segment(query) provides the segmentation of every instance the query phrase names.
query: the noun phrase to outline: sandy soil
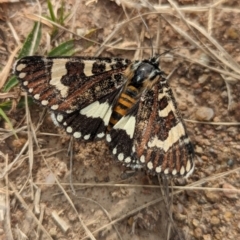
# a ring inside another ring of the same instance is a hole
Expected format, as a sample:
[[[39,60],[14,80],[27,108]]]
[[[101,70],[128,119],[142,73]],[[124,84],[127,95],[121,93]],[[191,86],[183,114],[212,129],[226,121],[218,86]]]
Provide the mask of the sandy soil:
[[[8,132],[9,126],[1,119],[0,139],[2,188],[1,194],[0,239],[90,239],[90,232],[97,239],[122,239],[127,240],[150,239],[201,239],[205,240],[222,239],[240,239],[240,200],[239,196],[240,182],[240,139],[239,126],[240,116],[239,47],[240,3],[233,1],[229,3],[223,1],[210,8],[209,1],[180,0],[175,2],[182,8],[177,10],[166,1],[161,1],[165,9],[152,5],[155,9],[144,8],[140,9],[146,23],[146,27],[136,8],[140,6],[137,0],[133,5],[118,6],[114,1],[101,0],[97,2],[80,1],[78,9],[71,19],[65,23],[65,27],[76,33],[89,31],[95,29],[92,39],[100,44],[107,40],[106,44],[114,47],[101,47],[97,44],[90,44],[77,55],[119,57],[134,59],[150,58],[152,51],[152,43],[156,52],[161,53],[172,50],[162,55],[161,67],[167,75],[171,73],[169,83],[174,92],[178,106],[186,122],[189,135],[195,147],[196,157],[196,168],[190,179],[180,179],[168,180],[170,187],[160,189],[157,177],[147,176],[144,171],[135,171],[126,168],[115,162],[104,141],[87,143],[74,141],[69,147],[70,137],[53,124],[49,113],[44,112],[42,107],[32,104],[29,109],[32,122],[26,116],[26,108],[15,109],[7,114],[18,134],[19,140]],[[37,3],[0,3],[2,17],[0,17],[0,69],[6,65],[8,58],[17,45],[17,36],[22,43],[34,25],[29,14],[38,13]],[[47,34],[52,32],[44,23],[41,45],[37,53],[42,56],[48,46]],[[71,33],[64,31],[51,44],[51,48],[72,37]],[[71,12],[75,7],[75,1],[69,1],[65,6],[65,12]],[[47,15],[47,4],[41,1],[42,15]],[[60,6],[59,1],[53,1],[55,10]],[[156,11],[164,12],[165,21]],[[197,30],[194,24],[203,29],[205,33]],[[1,93],[1,102],[5,101],[3,93]],[[128,19],[133,19],[123,24],[117,25]],[[12,93],[20,93],[17,87]],[[168,236],[168,230],[171,224],[171,230]]]

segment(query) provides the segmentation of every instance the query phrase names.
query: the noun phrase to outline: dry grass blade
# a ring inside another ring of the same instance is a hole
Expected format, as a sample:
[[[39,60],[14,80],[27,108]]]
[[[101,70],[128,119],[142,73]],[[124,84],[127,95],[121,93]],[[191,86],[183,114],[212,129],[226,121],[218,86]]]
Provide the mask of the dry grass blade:
[[[35,214],[39,215],[40,213],[40,205],[41,193],[41,189],[39,187],[35,186],[36,190],[34,198],[34,210]]]
[[[54,240],[53,239],[49,234],[47,231],[39,221],[26,203],[22,197],[18,192],[15,186],[12,182],[9,182],[9,185],[15,196],[21,204],[23,208],[27,211],[28,211],[28,212],[33,220],[45,235],[47,238],[48,239]]]
[[[231,69],[235,71],[236,73],[240,73],[240,68],[239,64],[235,61],[233,59],[225,50],[217,41],[217,40],[212,37],[201,27],[197,24],[191,21],[188,21],[188,24],[192,26],[199,31],[202,35],[208,39],[210,43],[215,46],[218,51],[220,51],[221,55],[216,54],[212,49],[207,47],[207,45],[205,45],[210,53],[212,53],[214,57],[215,57],[218,59]]]
[[[6,65],[3,69],[0,74],[0,90],[1,90],[5,83],[7,79],[9,74],[11,71],[14,59],[16,55],[20,48],[20,46],[17,46],[11,54]]]
[[[8,187],[9,185],[9,181],[7,173],[5,176],[5,184],[6,188],[5,193],[5,197],[3,193],[0,193],[0,206],[2,206],[0,210],[0,222],[5,222],[4,226],[6,235],[6,238],[10,240],[13,240],[13,237],[11,225],[11,217],[10,212],[11,208],[10,206],[9,191]],[[1,151],[0,154],[0,155],[5,161],[5,168],[7,167],[8,163],[8,155],[4,155]]]
[[[45,210],[45,206],[46,205],[42,204],[40,206],[40,211],[39,222],[42,224],[44,214]],[[37,228],[37,239],[40,239],[41,237],[40,232],[41,230],[39,226]]]
[[[4,170],[2,174],[1,172],[0,179],[1,179],[5,177],[5,176],[12,168],[18,161],[22,155],[25,150],[27,149],[28,145],[28,140],[24,145],[19,153],[16,157],[11,163],[7,165],[5,170]]]
[[[209,8],[208,17],[208,21],[207,30],[209,31],[207,31],[211,36],[212,34],[213,24],[213,20],[214,10],[215,12],[214,8]]]
[[[119,218],[118,218],[107,224],[106,224],[99,228],[93,231],[92,233],[95,234],[114,224],[115,224],[131,216],[132,215],[133,215],[150,206],[154,205],[164,200],[162,199],[164,198],[159,198],[157,199],[156,199],[145,204],[135,209],[130,211],[126,214],[125,214]],[[80,240],[88,239],[87,238],[87,237],[85,237]],[[159,189],[159,186],[158,187]]]
[[[35,132],[33,126],[31,119],[30,113],[29,109],[28,104],[27,94],[25,94],[25,99],[26,109],[25,107],[26,113],[27,126],[28,134],[28,151],[29,169],[29,173],[28,178],[25,183],[26,184],[30,178],[30,183],[31,189],[32,199],[34,198],[33,195],[34,197],[33,184],[32,186],[33,181],[32,177],[32,173],[34,158],[33,141],[32,142],[33,136],[36,138]],[[24,188],[24,184],[23,186],[22,190]]]
[[[222,4],[223,3],[227,1],[225,0],[217,0],[219,1],[215,1],[211,6],[211,7],[215,7]]]
[[[77,215],[79,220],[87,235],[90,239],[95,240],[96,240],[95,237],[94,237],[92,232],[90,232],[90,231],[87,227],[83,221],[81,217],[78,213],[78,212],[73,203],[71,199],[68,195],[65,190],[62,186],[60,182],[59,182],[57,178],[55,178],[55,180],[58,184],[58,185],[66,198],[70,204],[72,208]]]
[[[220,76],[224,79],[227,91],[228,97],[228,111],[232,110],[231,109],[232,104],[234,103],[233,96],[231,93],[231,89],[230,85],[227,80],[226,80],[224,75],[222,75]]]
[[[178,6],[178,9],[179,11],[188,13],[188,12],[192,13],[193,12],[197,13],[206,12],[209,10],[209,6]],[[176,12],[174,8],[169,5],[165,4],[167,5],[154,4],[153,6],[156,12],[164,14],[175,14]]]
[[[108,218],[110,222],[111,221],[112,221],[111,217],[106,209],[100,204],[96,201],[93,200],[93,199],[82,197],[78,197],[78,199],[82,199],[93,202],[95,204],[99,206]],[[114,223],[113,226],[117,234],[119,239],[122,240],[122,238],[118,230],[117,229],[117,228]]]
[[[185,122],[195,123],[200,124],[215,125],[230,126],[239,126],[240,124],[239,122],[207,122],[192,120],[188,119],[184,119]]]
[[[64,233],[65,233],[69,230],[70,226],[61,218],[59,216],[56,211],[53,211],[51,214],[52,217],[57,224],[63,232]]]
[[[77,215],[79,220],[87,235],[90,239],[95,240],[95,238],[91,232],[89,230],[83,221],[81,217],[78,213],[78,212],[73,203],[71,199],[61,184],[57,178],[54,174],[51,168],[43,155],[41,153],[42,158],[44,161],[47,167],[50,171],[54,177],[54,179],[64,195],[72,208]],[[38,142],[37,144],[37,145],[39,149]]]
[[[217,72],[224,75],[231,77],[235,79],[239,79],[240,75],[238,73],[227,71],[223,69],[217,68],[219,67],[214,67],[204,64],[201,60],[193,59],[190,58],[178,53],[176,53],[174,54],[190,62],[195,63],[206,68],[215,72]],[[226,81],[229,81],[227,80],[229,79],[225,78]]]

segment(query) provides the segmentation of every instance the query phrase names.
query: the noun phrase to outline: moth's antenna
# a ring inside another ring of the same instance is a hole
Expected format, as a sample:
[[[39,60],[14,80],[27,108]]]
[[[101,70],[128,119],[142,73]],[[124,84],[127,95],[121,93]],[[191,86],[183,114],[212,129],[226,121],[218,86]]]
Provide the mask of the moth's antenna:
[[[138,12],[140,17],[148,33],[150,37],[151,50],[152,48],[151,52],[152,58],[154,54],[154,52],[153,43],[151,34],[145,20],[143,18],[139,11]]]

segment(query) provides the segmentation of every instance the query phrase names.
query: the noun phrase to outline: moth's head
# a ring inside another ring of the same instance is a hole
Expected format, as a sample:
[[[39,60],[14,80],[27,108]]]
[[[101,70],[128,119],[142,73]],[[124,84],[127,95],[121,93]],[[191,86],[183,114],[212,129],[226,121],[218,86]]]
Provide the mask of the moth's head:
[[[138,61],[133,62],[129,69],[131,73],[129,75],[131,79],[130,82],[130,84],[137,88],[142,88],[140,87],[146,88],[150,88],[160,77],[163,73],[160,69],[159,66],[159,58],[153,57],[148,60]]]

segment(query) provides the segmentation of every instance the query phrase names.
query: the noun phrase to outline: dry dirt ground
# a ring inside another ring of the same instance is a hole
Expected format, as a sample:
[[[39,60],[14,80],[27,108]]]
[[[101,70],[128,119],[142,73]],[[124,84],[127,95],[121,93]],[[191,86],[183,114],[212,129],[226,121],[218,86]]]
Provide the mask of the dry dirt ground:
[[[32,104],[26,114],[27,107],[14,109],[7,113],[19,138],[15,138],[6,123],[1,119],[0,140],[1,159],[0,228],[0,239],[122,239],[127,240],[150,239],[202,239],[206,240],[221,239],[240,239],[240,135],[239,131],[240,113],[240,67],[239,47],[240,5],[239,1],[208,1],[202,0],[152,1],[141,9],[140,1],[66,1],[65,11],[73,14],[69,21],[65,21],[65,27],[75,33],[83,33],[95,29],[92,39],[100,44],[90,44],[77,55],[119,57],[134,59],[150,58],[153,44],[155,52],[162,53],[161,67],[167,75],[171,73],[169,83],[174,92],[178,106],[186,122],[189,135],[194,145],[196,154],[196,169],[189,179],[175,179],[167,182],[173,187],[160,189],[157,177],[147,176],[144,171],[133,171],[117,164],[110,153],[104,141],[87,143],[74,141],[69,147],[70,137],[52,123],[49,113],[44,112],[42,107]],[[39,5],[34,1],[2,4],[0,0],[0,69],[4,68],[12,52],[17,46],[19,41],[23,43],[33,26],[33,13],[39,14]],[[68,31],[63,31],[59,37],[49,44],[48,37],[51,29],[43,23],[43,35],[37,54],[41,55],[46,54],[45,50],[73,37]],[[48,15],[46,1],[40,1],[43,16]],[[11,91],[13,96],[19,96],[20,91],[18,87]],[[55,10],[59,8],[59,1],[52,1]],[[1,102],[6,101],[6,94],[1,92]],[[115,3],[122,2],[122,6]]]

